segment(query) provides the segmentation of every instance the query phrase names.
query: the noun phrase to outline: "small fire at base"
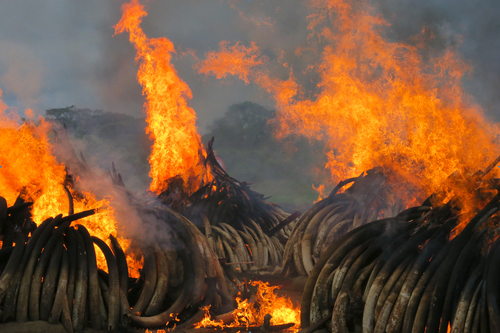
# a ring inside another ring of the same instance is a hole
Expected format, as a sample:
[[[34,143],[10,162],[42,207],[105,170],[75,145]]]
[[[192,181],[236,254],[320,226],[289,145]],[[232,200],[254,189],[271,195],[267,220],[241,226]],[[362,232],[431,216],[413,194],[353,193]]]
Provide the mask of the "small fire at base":
[[[260,281],[254,281],[249,284],[257,288],[256,293],[249,299],[242,299],[240,292],[236,298],[238,306],[230,315],[231,321],[226,323],[222,320],[213,319],[209,313],[210,307],[204,307],[205,316],[200,322],[195,325],[195,328],[224,328],[237,327],[249,329],[250,326],[255,327],[260,327],[266,324],[266,316],[270,317],[269,325],[273,326],[287,324],[294,324],[286,330],[293,332],[298,332],[300,320],[300,306],[294,306],[293,302],[287,297],[279,296],[274,291],[280,287],[271,286],[267,283]]]

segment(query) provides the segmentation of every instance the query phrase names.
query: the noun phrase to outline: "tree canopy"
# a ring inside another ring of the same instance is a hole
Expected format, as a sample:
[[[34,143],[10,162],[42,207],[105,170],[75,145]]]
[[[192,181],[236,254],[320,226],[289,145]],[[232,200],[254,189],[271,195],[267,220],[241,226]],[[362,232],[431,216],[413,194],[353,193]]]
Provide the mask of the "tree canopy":
[[[273,135],[270,120],[274,118],[275,112],[251,101],[231,105],[223,117],[215,120],[209,128],[210,132],[203,136],[203,142],[207,142],[211,137],[215,137],[214,148],[217,154],[224,162],[228,173],[233,177],[241,181],[246,181],[253,184],[252,189],[271,197],[270,201],[278,203],[288,210],[308,207],[318,196],[312,185],[321,181],[327,174],[319,167],[325,165],[324,147],[321,141],[311,142],[304,138],[289,138],[284,141],[278,141]]]

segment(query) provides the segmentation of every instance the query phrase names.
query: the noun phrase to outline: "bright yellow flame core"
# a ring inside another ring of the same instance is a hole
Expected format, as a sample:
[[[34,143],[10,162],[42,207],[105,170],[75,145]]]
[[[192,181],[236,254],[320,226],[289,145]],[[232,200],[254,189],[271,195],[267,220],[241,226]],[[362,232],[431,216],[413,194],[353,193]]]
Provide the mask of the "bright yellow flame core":
[[[148,126],[146,131],[154,141],[149,159],[151,169],[149,174],[152,179],[150,190],[159,194],[166,189],[168,179],[180,175],[187,185],[189,178],[196,177],[202,174],[199,158],[202,147],[201,140],[196,128],[196,115],[194,110],[188,106],[187,100],[191,98],[192,94],[187,84],[179,78],[175,69],[171,63],[171,55],[175,52],[173,43],[165,38],[147,38],[140,26],[143,17],[147,15],[142,5],[136,0],[122,6],[123,16],[115,28],[116,35],[128,30],[130,42],[134,44],[137,51],[136,60],[140,65],[137,77],[139,82],[143,87],[143,93],[146,97],[147,101],[144,106],[147,113]]]

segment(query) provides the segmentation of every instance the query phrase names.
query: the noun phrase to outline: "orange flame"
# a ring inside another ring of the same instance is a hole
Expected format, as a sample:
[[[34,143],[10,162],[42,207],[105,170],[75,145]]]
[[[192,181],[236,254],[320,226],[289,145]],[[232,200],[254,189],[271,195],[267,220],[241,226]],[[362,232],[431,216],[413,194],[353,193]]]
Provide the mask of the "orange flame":
[[[243,63],[250,58],[252,65],[260,61],[255,45],[248,49],[246,56],[241,54],[243,47],[238,44],[232,48],[223,43],[221,51],[207,53],[207,59],[198,65],[198,72],[223,77],[228,74],[251,79],[275,97],[277,112],[277,137],[281,138],[293,134],[326,141],[328,162],[326,166],[330,171],[333,182],[359,175],[363,171],[378,166],[411,184],[411,189],[416,190],[413,194],[419,200],[440,189],[447,178],[456,171],[467,173],[483,169],[500,152],[497,140],[498,126],[489,124],[483,117],[481,108],[474,104],[462,88],[460,80],[470,69],[451,48],[436,57],[428,59],[429,53],[424,41],[429,38],[426,30],[408,43],[391,42],[383,38],[381,32],[388,24],[382,17],[373,14],[374,10],[366,0],[355,4],[345,0],[312,0],[313,13],[309,17],[309,28],[322,42],[321,60],[315,67],[320,74],[317,95],[311,99],[299,99],[298,94],[302,89],[291,72],[290,78],[285,81],[270,77],[263,67],[242,68],[242,73],[234,73],[236,67],[230,62]],[[219,59],[224,59],[225,68]]]
[[[270,285],[261,281],[254,281],[249,284],[258,287],[254,303],[247,300],[243,300],[239,297],[235,298],[239,307],[233,312],[235,318],[233,322],[225,325],[220,321],[211,319],[209,312],[209,307],[203,309],[206,311],[205,318],[196,325],[195,328],[211,327],[212,328],[236,327],[243,326],[247,327],[252,326],[259,326],[263,325],[265,315],[269,313],[272,317],[270,321],[271,325],[276,325],[292,323],[297,324],[289,330],[298,333],[300,320],[300,308],[293,305],[292,301],[288,298],[278,296],[274,291],[280,287]]]
[[[0,101],[0,195],[6,198],[8,205],[13,205],[19,193],[26,201],[33,201],[32,215],[33,220],[37,225],[50,216],[61,214],[67,215],[69,208],[69,202],[63,186],[66,175],[64,165],[58,163],[52,153],[52,146],[47,135],[50,131],[50,126],[41,116],[37,121],[36,125],[31,111],[26,112],[28,119],[19,125],[20,119],[16,113],[6,114],[7,107]],[[98,213],[94,215],[77,221],[88,229],[91,235],[107,240],[110,234],[117,237],[117,224],[114,210],[110,205],[111,196],[98,201],[93,193],[87,192],[76,192],[70,188],[74,201],[74,211],[78,212],[90,209],[97,209]],[[106,261],[100,251],[95,251],[100,254],[97,259],[99,268],[106,270]],[[122,238],[118,238],[121,245],[127,248],[128,241]],[[137,271],[132,273],[137,276]]]
[[[119,34],[125,31],[129,31],[129,40],[135,47],[137,51],[136,60],[139,64],[138,81],[143,87],[143,92],[147,100],[145,104],[148,126],[146,131],[154,141],[149,159],[151,169],[149,174],[152,179],[150,190],[157,193],[163,192],[167,187],[167,180],[178,175],[182,177],[185,184],[190,184],[189,179],[198,177],[202,172],[200,161],[201,139],[196,128],[196,115],[194,110],[188,106],[187,101],[193,96],[187,84],[179,78],[175,69],[171,63],[172,53],[175,53],[174,46],[171,41],[165,38],[148,38],[139,26],[142,20],[147,14],[143,6],[136,0],[130,2],[122,5],[123,16],[115,27],[115,34]]]
[[[202,310],[205,311],[205,316],[201,321],[196,324],[195,323],[195,328],[208,328],[206,327],[213,328],[222,328],[226,327],[223,321],[221,320],[216,320],[212,319],[210,314],[209,313],[210,305],[203,307]]]
[[[218,79],[224,78],[228,75],[232,75],[237,76],[246,83],[249,83],[248,77],[254,74],[252,69],[267,62],[267,58],[260,56],[260,51],[254,42],[252,42],[250,47],[246,47],[237,43],[233,46],[228,46],[229,42],[223,41],[219,43],[220,51],[218,52],[213,51],[205,53],[206,59],[196,65],[200,73],[208,75],[209,74],[214,75]]]

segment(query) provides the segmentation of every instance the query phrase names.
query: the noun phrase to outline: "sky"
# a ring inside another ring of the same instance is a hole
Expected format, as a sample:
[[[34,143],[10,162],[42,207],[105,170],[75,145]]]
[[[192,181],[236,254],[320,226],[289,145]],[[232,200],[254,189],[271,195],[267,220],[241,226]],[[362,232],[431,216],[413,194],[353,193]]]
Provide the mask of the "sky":
[[[144,99],[136,79],[135,51],[126,34],[115,36],[113,27],[120,19],[122,1],[110,0],[65,1],[61,0],[26,0],[18,1],[0,0],[0,85],[5,103],[21,112],[26,108],[32,108],[37,114],[44,114],[44,110],[74,105],[79,108],[99,109],[142,117]],[[146,7],[149,14],[144,20],[142,26],[148,37],[166,37],[173,42],[177,52],[174,63],[180,77],[188,83],[194,96],[189,104],[197,111],[199,132],[203,134],[210,122],[223,115],[229,105],[248,100],[271,108],[274,102],[254,84],[246,84],[238,79],[222,81],[196,73],[191,66],[209,50],[216,50],[221,41],[238,42],[248,46],[254,40],[273,65],[282,54],[297,74],[309,64],[307,57],[297,57],[294,52],[298,46],[308,47],[307,16],[309,12],[308,1],[288,0],[162,0],[149,0]],[[500,2],[492,0],[379,0],[374,2],[391,26],[388,30],[388,37],[397,40],[404,40],[421,31],[424,25],[430,27],[443,47],[452,44],[458,44],[461,53],[470,63],[475,71],[463,80],[467,90],[483,108],[492,121],[500,121],[500,64],[498,60],[500,52]],[[276,76],[286,76],[289,72],[277,64],[270,69]],[[314,74],[298,78],[313,86]]]

